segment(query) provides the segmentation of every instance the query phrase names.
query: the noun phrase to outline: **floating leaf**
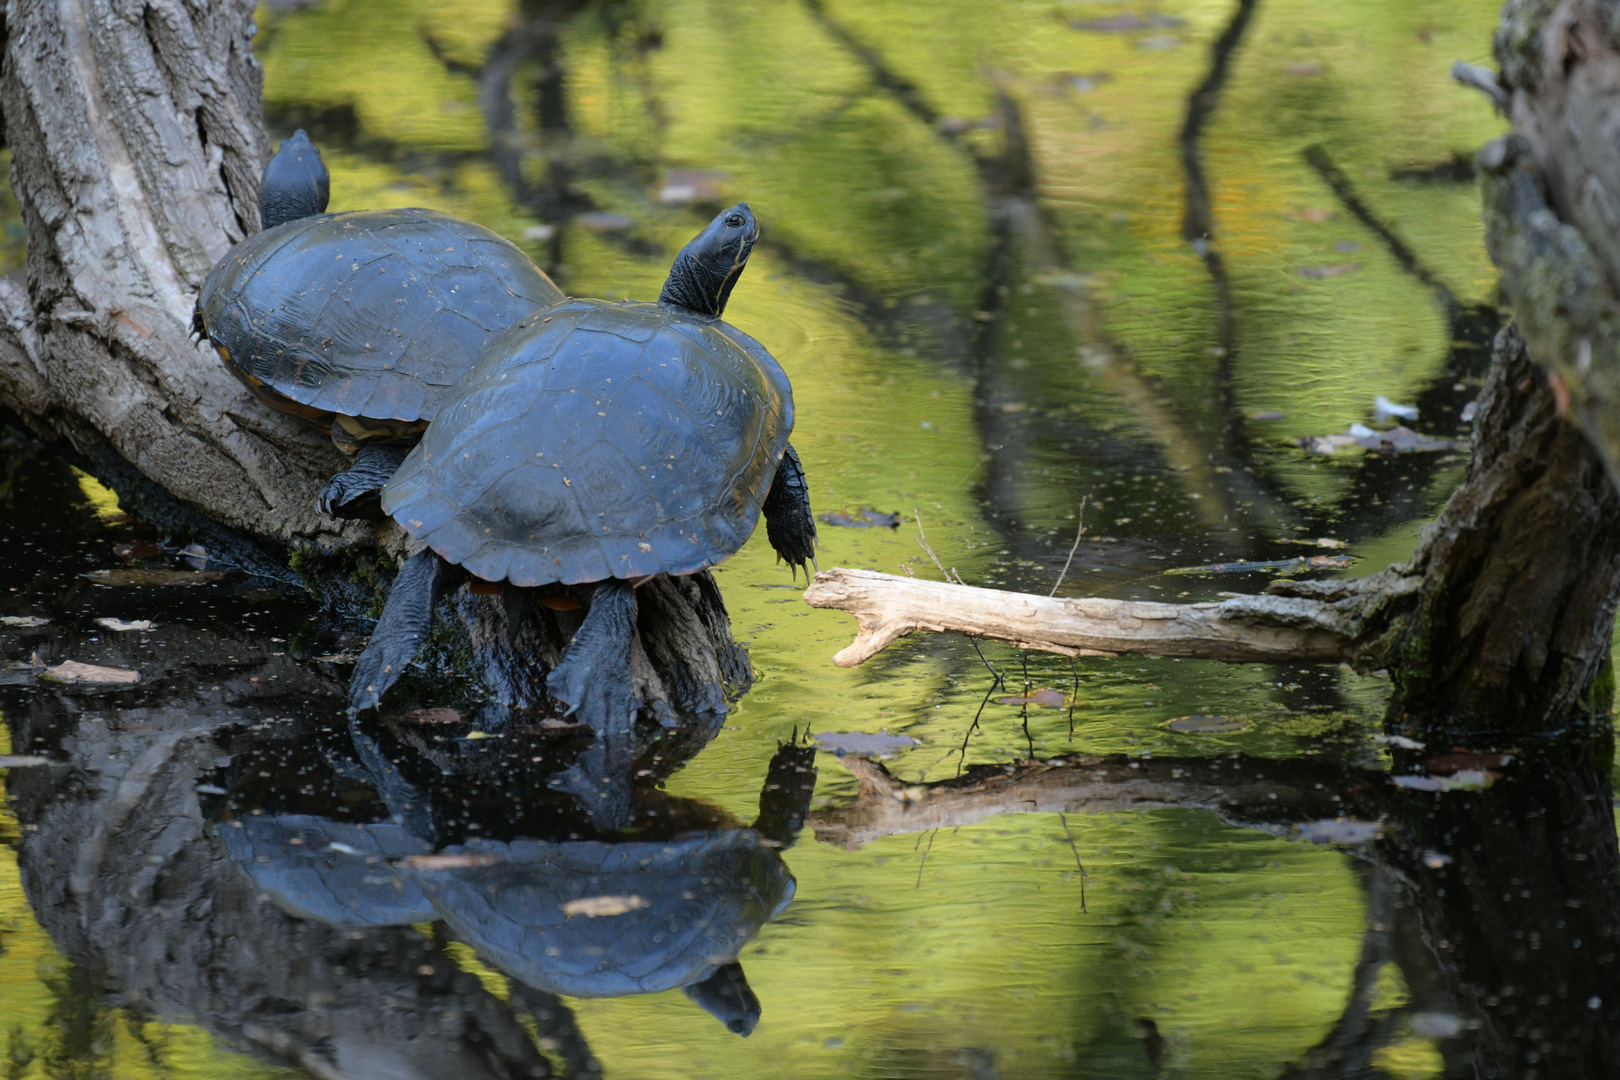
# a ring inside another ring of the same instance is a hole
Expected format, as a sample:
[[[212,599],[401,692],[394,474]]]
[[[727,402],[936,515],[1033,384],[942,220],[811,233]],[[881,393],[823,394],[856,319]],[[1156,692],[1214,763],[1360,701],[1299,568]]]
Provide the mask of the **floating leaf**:
[[[225,576],[225,571],[188,571],[131,567],[117,569],[92,571],[81,575],[95,583],[120,587],[161,586],[189,586],[217,581]]]
[[[1467,769],[1456,772],[1453,776],[1413,775],[1393,776],[1391,782],[1397,787],[1408,790],[1441,792],[1452,791],[1474,791],[1488,789],[1502,774],[1493,771],[1477,769]]]
[[[1122,33],[1151,29],[1174,28],[1182,25],[1182,20],[1176,17],[1157,14],[1142,16],[1130,13],[1089,20],[1077,20],[1070,23],[1075,30],[1103,33]]]
[[[42,677],[49,680],[68,684],[131,685],[139,682],[140,676],[137,671],[100,666],[68,660],[52,667],[47,667],[37,673]]]
[[[108,617],[96,619],[98,625],[113,631],[150,631],[155,627],[151,620],[137,620],[129,621]]]
[[[484,867],[496,864],[500,860],[491,854],[449,853],[409,856],[401,859],[394,865],[420,871],[435,871]]]
[[[1346,433],[1312,437],[1301,437],[1295,444],[1317,454],[1330,455],[1339,450],[1354,446],[1387,453],[1451,450],[1457,448],[1454,442],[1423,435],[1403,426],[1398,426],[1387,431],[1377,432],[1356,423]]]
[[[1028,705],[1035,705],[1040,707],[1061,708],[1067,703],[1063,694],[1048,688],[1039,688],[1024,696],[1006,696],[995,699],[1001,704],[1021,706]]]
[[[41,756],[21,755],[0,755],[0,768],[15,768],[40,766],[49,764],[49,759]]]
[[[358,659],[357,655],[344,652],[338,652],[311,657],[318,662],[337,664],[354,664]]]
[[[460,723],[462,719],[460,712],[452,707],[432,707],[413,710],[403,715],[402,720],[415,723],[441,724]]]
[[[814,737],[818,747],[841,756],[848,754],[882,754],[918,745],[909,735],[893,735],[882,732],[877,734],[865,733],[818,733]]]
[[[164,549],[160,543],[148,540],[135,540],[119,543],[114,546],[113,551],[115,556],[125,561],[133,561],[154,558],[163,555]]]
[[[820,514],[818,519],[832,526],[855,528],[870,528],[881,527],[898,528],[903,518],[898,512],[892,513],[880,512],[869,506],[863,506],[852,514],[847,511],[831,512]]]
[[[34,616],[0,616],[0,625],[21,628],[37,628],[48,624],[50,620],[44,617]]]
[[[1231,717],[1215,714],[1193,714],[1188,716],[1171,720],[1165,726],[1170,730],[1183,733],[1220,734],[1240,732],[1246,730],[1248,726],[1247,721],[1238,717]]]
[[[1378,821],[1367,821],[1354,819],[1341,818],[1300,824],[1301,836],[1314,843],[1342,845],[1351,845],[1369,842],[1380,837],[1386,829],[1385,823]]]
[[[1301,277],[1316,280],[1327,279],[1358,272],[1364,267],[1360,261],[1330,265],[1301,267],[1298,272]]]
[[[1371,736],[1374,741],[1381,742],[1391,746],[1409,750],[1421,750],[1425,748],[1425,743],[1404,736],[1396,735],[1379,735]]]
[[[582,915],[589,918],[618,916],[629,912],[646,908],[651,906],[649,902],[636,895],[605,895],[575,899],[562,905],[562,910],[567,918]]]

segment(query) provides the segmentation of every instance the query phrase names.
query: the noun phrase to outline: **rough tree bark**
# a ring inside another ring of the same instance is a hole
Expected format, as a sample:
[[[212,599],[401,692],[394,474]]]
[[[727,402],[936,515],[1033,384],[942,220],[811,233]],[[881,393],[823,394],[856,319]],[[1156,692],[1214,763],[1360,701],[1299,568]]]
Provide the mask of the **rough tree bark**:
[[[261,70],[251,54],[252,0],[201,5],[172,0],[17,0],[9,5],[0,97],[12,159],[12,180],[28,229],[27,289],[0,280],[0,402],[48,440],[71,445],[134,504],[177,502],[212,521],[282,549],[297,543],[327,545],[358,540],[368,529],[337,524],[315,513],[315,492],[342,461],[327,439],[292,419],[252,405],[234,378],[187,333],[194,297],[210,268],[234,242],[258,228],[257,191],[268,144],[261,122]]]

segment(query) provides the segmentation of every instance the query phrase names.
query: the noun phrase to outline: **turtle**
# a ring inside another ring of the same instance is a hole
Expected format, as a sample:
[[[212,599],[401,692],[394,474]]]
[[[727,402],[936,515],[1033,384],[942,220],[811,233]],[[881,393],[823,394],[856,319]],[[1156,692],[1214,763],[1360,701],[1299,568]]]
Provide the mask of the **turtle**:
[[[524,316],[565,298],[553,282],[510,242],[484,227],[424,208],[325,213],[331,180],[318,150],[301,129],[282,143],[264,172],[259,203],[265,230],[236,244],[209,274],[196,302],[192,326],[261,402],[327,429],[337,447],[355,461],[333,478],[318,495],[318,509],[339,518],[381,517],[376,493],[401,463],[457,380],[473,365],[486,342]]]
[[[524,318],[490,343],[381,494],[382,509],[423,546],[403,564],[350,685],[350,712],[375,707],[430,631],[436,597],[453,581],[452,565],[484,581],[519,587],[570,585],[588,602],[584,621],[547,677],[547,693],[601,734],[624,731],[636,708],[628,657],[637,613],[634,585],[654,575],[689,575],[721,562],[743,545],[763,512],[771,545],[793,573],[813,561],[816,535],[804,469],[789,440],[795,416],[788,376],[762,345],[721,318],[760,232],[746,202],[722,211],[679,252],[657,303],[571,299]]]

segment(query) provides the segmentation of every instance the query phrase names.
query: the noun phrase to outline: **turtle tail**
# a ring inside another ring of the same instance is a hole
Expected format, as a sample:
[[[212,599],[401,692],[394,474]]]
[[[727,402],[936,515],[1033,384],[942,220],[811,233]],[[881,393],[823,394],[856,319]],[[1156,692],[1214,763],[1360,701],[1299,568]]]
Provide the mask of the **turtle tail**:
[[[397,576],[367,647],[356,662],[349,693],[349,711],[351,715],[377,706],[384,693],[396,682],[428,636],[432,624],[434,609],[448,576],[445,562],[430,548],[425,548],[405,562]]]

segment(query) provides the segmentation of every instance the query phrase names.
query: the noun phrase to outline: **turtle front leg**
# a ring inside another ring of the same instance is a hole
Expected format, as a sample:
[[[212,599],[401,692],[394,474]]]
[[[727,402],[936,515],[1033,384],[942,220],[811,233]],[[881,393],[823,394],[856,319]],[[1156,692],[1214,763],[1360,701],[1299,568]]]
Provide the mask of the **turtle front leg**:
[[[809,499],[808,486],[800,460],[790,443],[786,448],[762,507],[766,521],[768,541],[781,559],[793,569],[795,580],[797,568],[804,567],[809,575],[809,564],[814,563],[817,534]]]
[[[380,493],[409,454],[411,447],[389,442],[369,441],[361,444],[352,467],[334,476],[318,495],[318,509],[324,514],[345,519],[377,519],[384,516],[380,504]]]
[[[600,736],[627,736],[633,728],[637,703],[630,662],[630,649],[636,628],[637,602],[632,584],[622,579],[609,579],[596,583],[585,619],[546,680],[549,693],[567,706],[566,716],[576,714]]]

